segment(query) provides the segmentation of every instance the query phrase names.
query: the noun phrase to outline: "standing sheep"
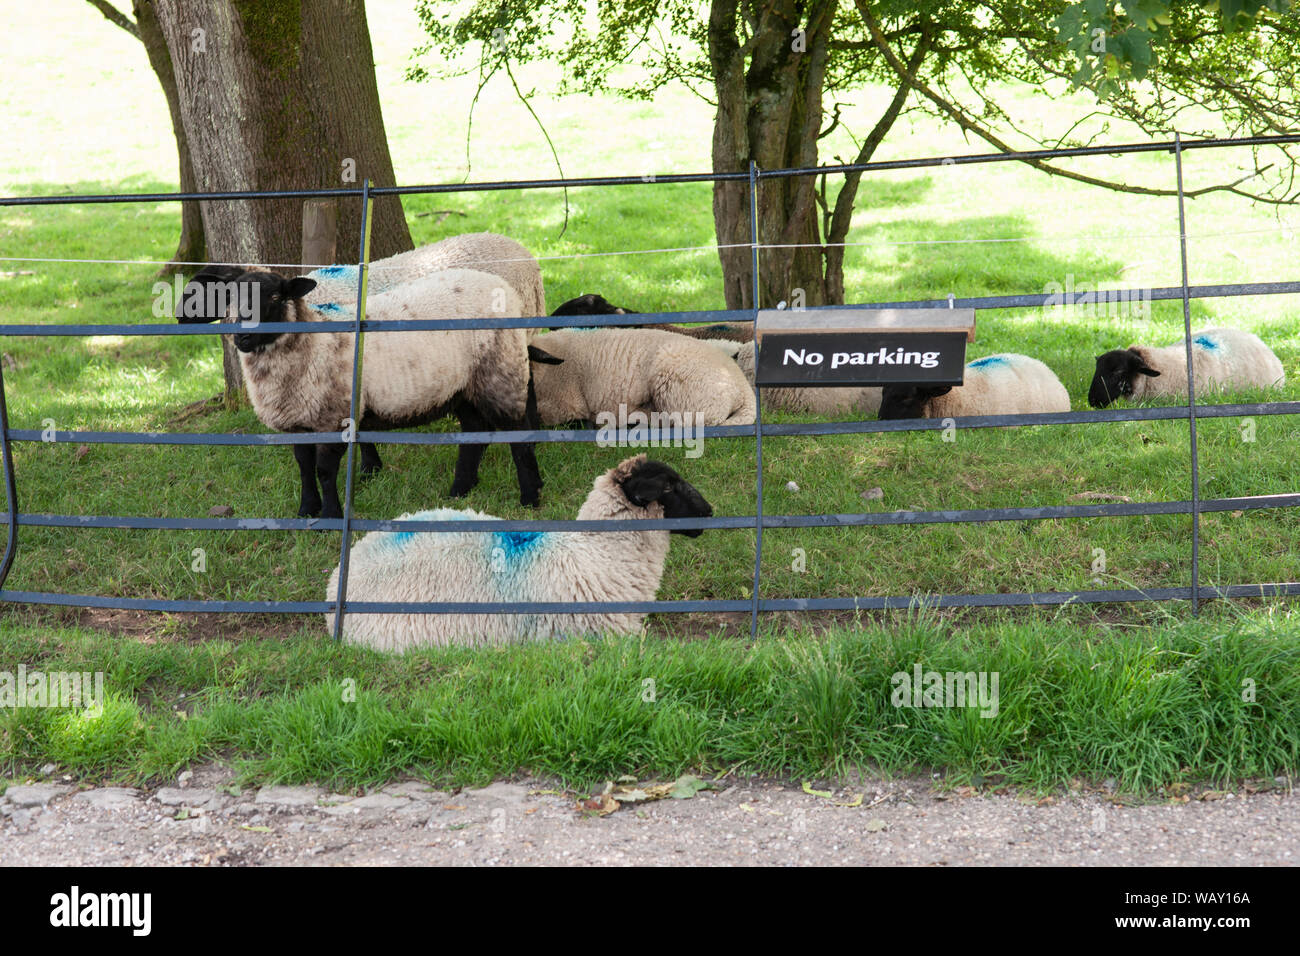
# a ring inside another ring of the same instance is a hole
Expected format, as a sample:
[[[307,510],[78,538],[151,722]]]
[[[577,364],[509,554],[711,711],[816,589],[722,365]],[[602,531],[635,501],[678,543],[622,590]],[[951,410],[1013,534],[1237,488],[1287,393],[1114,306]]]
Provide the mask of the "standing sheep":
[[[351,550],[348,601],[385,602],[544,602],[653,600],[660,584],[670,531],[637,529],[633,526],[628,531],[554,532],[373,532],[361,538]],[[645,614],[637,613],[539,614],[345,614],[343,639],[380,650],[402,652],[416,647],[500,645],[603,632],[625,634],[639,631]],[[709,517],[713,509],[697,490],[666,465],[639,454],[598,477],[577,516],[579,520]],[[493,519],[470,510],[439,509],[404,515],[399,520],[454,520]],[[326,600],[337,601],[339,572],[337,566],[327,587]],[[700,528],[675,532],[696,538]],[[335,615],[325,615],[332,631]]]
[[[1055,374],[1041,361],[1020,354],[1000,354],[979,359],[966,364],[964,382],[962,386],[890,384],[883,387],[879,416],[880,420],[1026,414],[1069,411],[1070,407],[1069,395]]]
[[[357,417],[359,430],[379,430],[424,424],[453,412],[459,416],[463,432],[536,427],[535,415],[528,415],[529,353],[524,329],[376,332],[367,334]],[[288,334],[249,331],[234,335],[248,393],[258,418],[269,428],[290,432],[328,432],[345,430],[350,412],[354,341],[352,332]],[[495,275],[459,269],[439,272],[369,299],[368,316],[373,319],[451,319],[489,316],[493,301],[504,302],[503,316],[518,317],[522,308],[517,295]],[[301,480],[300,516],[341,517],[336,478],[346,444],[293,445]],[[315,281],[305,277],[287,279],[269,273],[247,272],[235,280],[251,293],[253,315],[266,322],[318,322],[318,314],[303,301]],[[532,444],[511,444],[523,504],[536,505],[542,485]],[[461,444],[450,495],[462,497],[476,484],[484,444]],[[231,312],[230,321],[245,318]]]
[[[755,417],[754,395],[735,362],[715,343],[703,342],[659,330],[609,328],[601,329],[561,329],[532,340],[562,364],[535,365],[532,372],[541,424],[554,425],[575,421],[594,422],[602,412],[619,417],[621,404],[627,414],[637,412],[696,413],[696,426],[753,424]]]
[[[1186,396],[1188,387],[1185,343],[1160,348],[1134,345],[1126,349],[1107,352],[1097,358],[1095,372],[1088,394],[1088,403],[1095,408],[1102,408],[1119,398],[1142,399],[1166,396]],[[1281,386],[1286,382],[1282,364],[1269,347],[1254,334],[1238,329],[1216,328],[1193,333],[1191,353],[1197,391],[1210,388],[1236,388]]]

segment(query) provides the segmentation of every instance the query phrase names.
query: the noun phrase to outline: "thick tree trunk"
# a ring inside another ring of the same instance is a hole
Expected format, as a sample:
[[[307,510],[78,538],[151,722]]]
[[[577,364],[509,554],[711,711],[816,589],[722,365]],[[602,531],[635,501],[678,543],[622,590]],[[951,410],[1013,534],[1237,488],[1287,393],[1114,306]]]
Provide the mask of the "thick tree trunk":
[[[714,171],[746,171],[752,159],[762,170],[816,165],[828,40],[836,6],[835,1],[805,4],[791,0],[745,5],[753,38],[742,50],[736,38],[737,3],[732,0],[715,0],[710,13],[709,48],[718,98],[713,144]],[[778,247],[761,251],[759,305],[772,308],[782,301],[812,306],[828,302],[815,193],[815,176],[761,179],[757,196],[759,244]],[[720,249],[727,307],[754,308],[750,249],[750,224],[748,183],[726,182],[714,186],[714,216],[719,245],[737,247]]]
[[[198,4],[174,0],[155,0],[157,19],[173,62],[183,122],[198,188],[203,191],[329,188],[358,184],[367,177],[376,185],[393,185],[394,175],[383,125],[364,6],[361,0],[218,0]],[[270,199],[246,201],[209,201],[201,204],[209,258],[219,262],[298,263],[301,248],[302,202]],[[386,197],[375,200],[371,253],[377,259],[413,248],[399,198]],[[339,212],[340,258],[353,262],[359,249],[361,214],[360,199],[341,200]],[[227,394],[237,392],[242,383],[233,379],[227,342]]]
[[[153,0],[134,0],[132,5],[139,37],[144,46],[152,68],[160,83],[166,99],[177,147],[178,156],[180,191],[185,192],[196,191],[196,181],[181,113],[176,80],[170,53],[158,22]],[[202,262],[207,257],[201,209],[197,201],[182,202],[182,223],[180,239],[171,263],[161,269],[159,275],[188,270],[181,263]]]

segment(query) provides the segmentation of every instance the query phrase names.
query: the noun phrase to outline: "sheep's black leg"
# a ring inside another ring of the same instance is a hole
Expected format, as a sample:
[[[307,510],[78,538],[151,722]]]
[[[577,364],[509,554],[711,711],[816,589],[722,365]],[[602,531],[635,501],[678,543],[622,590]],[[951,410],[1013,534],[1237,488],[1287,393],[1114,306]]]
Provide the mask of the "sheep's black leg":
[[[359,477],[367,477],[377,473],[382,469],[382,462],[376,446],[372,443],[361,443],[361,462],[359,472]]]
[[[339,518],[343,517],[338,494],[338,476],[340,463],[348,447],[343,443],[332,443],[316,445],[316,471],[319,479],[323,504],[321,516],[325,518]]]
[[[486,448],[484,444],[463,444],[459,447],[453,482],[449,492],[450,497],[464,497],[478,482],[478,473],[481,460]],[[489,430],[489,426],[477,409],[465,401],[457,407],[457,415],[460,421],[462,432],[483,431]]]
[[[317,487],[316,472],[316,446],[312,444],[297,444],[292,446],[294,456],[299,468],[301,489],[298,517],[313,517],[320,514],[322,503]]]
[[[541,477],[536,457],[534,443],[514,443],[510,446],[519,484],[521,504],[537,507],[540,501],[540,491],[544,484]],[[540,428],[540,420],[532,376],[530,374],[524,421],[509,423],[508,428],[535,430]]]

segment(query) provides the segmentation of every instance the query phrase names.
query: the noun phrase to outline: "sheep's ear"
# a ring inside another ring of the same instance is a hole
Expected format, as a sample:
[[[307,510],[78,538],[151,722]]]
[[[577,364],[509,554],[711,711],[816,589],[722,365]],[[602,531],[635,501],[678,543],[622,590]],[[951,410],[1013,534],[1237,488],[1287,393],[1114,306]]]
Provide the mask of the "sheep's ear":
[[[286,285],[286,298],[299,299],[303,297],[313,290],[317,285],[316,280],[306,277],[297,277],[288,281]]]
[[[1141,355],[1136,349],[1130,348],[1129,351],[1133,358],[1130,365],[1130,369],[1133,374],[1141,374],[1153,377],[1158,377],[1162,373],[1149,367]]]
[[[918,397],[923,399],[937,397],[949,393],[953,386],[947,385],[942,386],[928,386],[917,388]]]
[[[562,364],[564,360],[551,354],[535,346],[529,345],[527,350],[530,361],[546,364],[555,365]]]
[[[621,487],[625,496],[632,505],[643,508],[650,503],[658,500],[671,489],[676,476],[672,470],[661,463],[653,461],[646,461],[624,480]]]
[[[223,265],[209,265],[196,274],[184,288],[175,309],[175,316],[180,323],[188,324],[213,322],[221,316],[206,314],[205,307],[208,299],[207,294],[208,287],[214,284],[232,282],[239,278],[246,270],[239,266]]]

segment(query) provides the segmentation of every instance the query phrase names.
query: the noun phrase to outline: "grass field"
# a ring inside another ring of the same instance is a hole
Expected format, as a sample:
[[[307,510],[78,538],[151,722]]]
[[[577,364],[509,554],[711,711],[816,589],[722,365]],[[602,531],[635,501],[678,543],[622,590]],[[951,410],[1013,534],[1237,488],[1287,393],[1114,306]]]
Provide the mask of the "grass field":
[[[1210,607],[1190,626],[1184,605],[948,614],[909,636],[840,620],[824,645],[798,636],[810,618],[767,620],[766,645],[743,649],[714,641],[510,651],[515,678],[465,655],[422,655],[405,663],[329,648],[319,619],[302,620],[301,635],[255,647],[195,642],[213,627],[177,616],[149,630],[153,647],[51,625],[51,614],[0,608],[0,660],[100,661],[113,675],[124,730],[80,756],[62,746],[53,717],[5,713],[0,759],[17,769],[47,756],[89,772],[151,776],[198,755],[231,750],[276,779],[317,775],[360,783],[413,764],[473,777],[528,766],[581,778],[624,765],[666,771],[704,760],[713,766],[811,770],[866,761],[890,768],[947,766],[967,775],[1005,774],[1022,784],[1045,785],[1082,772],[1151,787],[1184,774],[1247,774],[1296,767],[1298,721],[1271,723],[1294,704],[1297,668],[1294,606]],[[1118,195],[1044,176],[1013,164],[884,173],[863,180],[845,274],[849,302],[1044,291],[1051,284],[1128,289],[1178,284],[1177,208],[1173,199]],[[1185,500],[1191,492],[1185,423],[1124,424],[965,431],[946,444],[937,433],[770,439],[763,445],[768,514],[1073,504],[1082,493]],[[766,532],[764,597],[1050,590],[1093,587],[1095,549],[1105,549],[1104,587],[1180,586],[1189,583],[1189,519],[1176,517]],[[41,147],[9,152],[0,169],[6,195],[175,189],[175,153],[160,93],[138,44],[71,0],[19,18],[0,103],[18,139]],[[723,308],[717,254],[710,251],[580,258],[583,253],[707,247],[714,241],[708,185],[643,185],[571,191],[565,231],[563,198],[556,190],[411,197],[404,204],[416,243],[486,228],[516,237],[541,258],[548,299],[554,304],[587,291],[643,311]],[[6,588],[159,598],[319,600],[338,556],[338,535],[25,529]],[[173,418],[221,389],[220,354],[215,339],[187,338],[9,338],[2,345],[12,427],[57,430],[264,431],[249,408]],[[200,517],[228,504],[239,517],[290,517],[296,512],[296,470],[286,449],[144,447],[23,443],[15,447],[20,511]],[[924,732],[888,735],[874,696],[894,665],[945,653],[973,670],[1034,673],[1040,690],[1062,657],[1076,663],[1092,653],[1150,697],[1114,705],[1129,714],[1187,718],[1185,726],[1153,730],[1147,751],[1122,724],[1083,719],[1106,682],[1075,667],[1077,707],[1064,699],[1020,720],[925,715]],[[568,176],[707,171],[711,109],[682,91],[648,103],[538,97]],[[369,3],[382,97],[399,183],[458,180],[466,175],[464,124],[472,86],[459,80],[416,86],[400,79],[416,28],[401,2]],[[1182,335],[1181,303],[1154,303],[1148,316],[1005,309],[981,314],[971,358],[1006,350],[1033,354],[1054,368],[1082,410],[1095,354],[1139,340],[1163,345]],[[164,261],[175,247],[179,210],[170,204],[47,207],[0,210],[0,257]],[[154,265],[0,261],[3,323],[152,322]],[[1188,204],[1190,277],[1193,284],[1294,279],[1295,212],[1209,195]],[[1299,424],[1288,417],[1258,417],[1251,435],[1229,418],[1199,425],[1203,498],[1293,492]],[[1280,510],[1203,516],[1201,582],[1215,584],[1296,580],[1300,516]],[[518,505],[510,457],[501,447],[485,456],[483,481],[464,504],[502,517],[573,517],[593,478],[622,454],[592,446],[538,446],[546,487],[537,515]],[[617,668],[632,649],[687,681],[691,698],[566,765],[560,755],[584,734],[598,737],[600,668]],[[477,108],[471,179],[544,178],[555,174],[546,144],[506,89],[489,89]],[[750,596],[753,536],[744,530],[674,539],[660,596],[736,599]],[[385,472],[360,487],[357,517],[384,518],[446,504],[454,451],[448,448],[387,447]],[[1290,384],[1269,394],[1207,395],[1206,401],[1300,399],[1300,312],[1293,296],[1193,301],[1193,326],[1234,325],[1257,331],[1282,358]],[[1194,699],[1228,727],[1200,677],[1188,682],[1183,668],[1226,668],[1226,678],[1271,667],[1292,701],[1250,712],[1271,742],[1240,730],[1208,731],[1198,751],[1185,737]],[[710,440],[699,459],[658,451],[725,515],[754,514],[752,440]],[[556,729],[544,702],[495,708],[513,689],[590,679],[592,726],[533,738],[508,720]],[[900,123],[878,158],[983,151],[925,120]],[[1172,157],[1092,158],[1071,168],[1163,187],[1173,184]],[[450,724],[429,731],[415,715],[472,699],[485,715],[497,715],[452,761],[459,732]],[[830,729],[767,741],[803,680]],[[1186,155],[1187,187],[1236,178],[1248,157],[1216,150]],[[1005,92],[1038,129],[1088,102]],[[358,749],[353,756],[316,757],[301,741],[318,718]],[[356,672],[376,694],[347,712],[328,705],[340,676]],[[145,699],[184,688],[202,702],[187,722]],[[718,624],[652,617],[651,633],[698,636]],[[245,704],[278,730],[265,742],[234,726]],[[285,634],[265,621],[222,621],[228,635]],[[721,715],[764,708],[769,718],[722,732]],[[865,91],[855,99],[863,129],[887,91]],[[414,729],[390,753],[382,743],[396,733],[382,712]],[[592,670],[565,670],[566,655],[594,654]],[[1051,734],[1092,734],[1074,754]],[[927,742],[930,723],[947,720],[943,747]],[[536,68],[524,84],[547,89],[554,76]],[[1215,656],[1229,642],[1243,656],[1229,667]],[[206,552],[206,571],[190,570],[195,548]],[[848,139],[830,140],[825,158],[849,148]],[[863,502],[862,491],[880,487],[884,500]]]

